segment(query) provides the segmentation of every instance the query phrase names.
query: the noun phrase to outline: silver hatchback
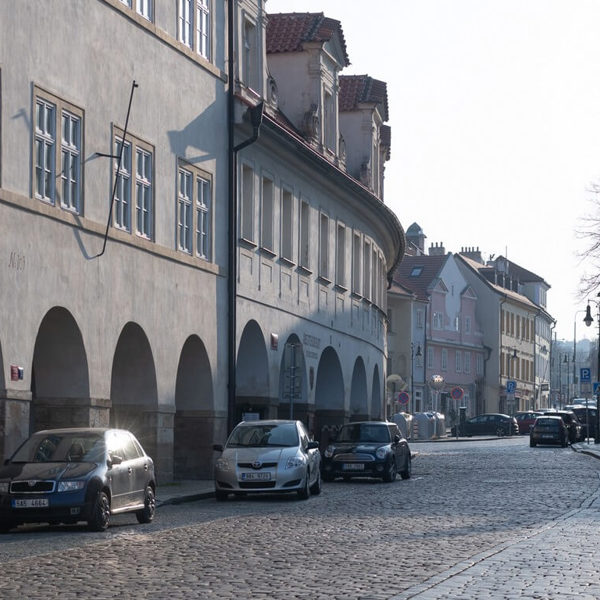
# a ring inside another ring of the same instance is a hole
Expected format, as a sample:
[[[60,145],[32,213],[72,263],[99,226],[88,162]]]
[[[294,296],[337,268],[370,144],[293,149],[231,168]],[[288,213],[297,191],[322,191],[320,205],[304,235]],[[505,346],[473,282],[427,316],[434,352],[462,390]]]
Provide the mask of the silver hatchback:
[[[216,461],[214,473],[216,500],[225,500],[229,494],[242,495],[247,493],[296,492],[301,499],[308,499],[311,493],[319,494],[321,490],[320,454],[318,442],[311,441],[302,421],[292,420],[257,420],[239,423],[230,434],[225,446],[217,444],[212,447],[223,454]]]

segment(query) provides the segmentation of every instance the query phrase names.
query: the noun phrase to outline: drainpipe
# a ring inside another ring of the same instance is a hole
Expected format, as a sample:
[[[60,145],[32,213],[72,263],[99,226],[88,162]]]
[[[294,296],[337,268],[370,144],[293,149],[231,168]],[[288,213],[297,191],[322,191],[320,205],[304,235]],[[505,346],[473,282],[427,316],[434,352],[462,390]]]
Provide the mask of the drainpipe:
[[[255,142],[258,138],[264,112],[264,103],[262,102],[249,110],[253,132],[251,137],[238,145],[234,145],[235,137],[234,133],[235,127],[234,42],[234,8],[235,0],[228,0],[228,132],[229,166],[228,189],[229,197],[228,266],[228,432],[232,431],[235,425],[236,393],[236,342],[237,320],[237,239],[238,222],[237,183],[237,152]]]

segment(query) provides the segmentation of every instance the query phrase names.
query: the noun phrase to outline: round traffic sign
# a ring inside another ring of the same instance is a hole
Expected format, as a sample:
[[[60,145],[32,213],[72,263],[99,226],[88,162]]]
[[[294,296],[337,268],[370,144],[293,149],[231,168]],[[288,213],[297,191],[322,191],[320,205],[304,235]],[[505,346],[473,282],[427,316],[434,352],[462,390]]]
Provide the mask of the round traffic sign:
[[[451,389],[451,397],[455,400],[459,400],[463,398],[464,392],[462,388],[457,386]]]
[[[403,391],[398,394],[398,402],[401,404],[408,404],[409,400],[410,397],[408,393],[404,391]]]

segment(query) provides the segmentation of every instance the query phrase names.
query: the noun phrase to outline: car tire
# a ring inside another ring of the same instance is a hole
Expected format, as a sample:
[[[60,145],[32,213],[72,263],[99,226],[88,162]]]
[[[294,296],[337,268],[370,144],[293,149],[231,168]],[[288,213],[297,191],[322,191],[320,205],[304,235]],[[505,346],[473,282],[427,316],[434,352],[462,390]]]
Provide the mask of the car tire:
[[[404,480],[410,479],[412,474],[412,460],[410,454],[407,456],[407,460],[405,469],[400,472],[401,478]]]
[[[382,478],[384,482],[388,483],[392,482],[396,479],[397,473],[397,469],[395,459],[391,458],[386,465],[383,476]]]
[[[317,478],[315,482],[310,488],[310,493],[314,495],[319,495],[321,491],[321,477],[320,468],[318,471]]]
[[[154,491],[151,486],[147,486],[145,490],[144,497],[144,508],[136,512],[136,518],[140,524],[145,524],[149,523],[153,521],[155,515],[156,503]]]
[[[106,493],[100,490],[97,494],[94,503],[90,519],[87,521],[88,527],[91,531],[105,531],[108,527],[110,519],[110,502]]]
[[[503,437],[505,435],[505,431],[504,428],[500,427],[498,427],[496,431],[496,435],[499,437]]]
[[[536,442],[531,439],[530,440],[530,447],[534,447],[536,446]]]
[[[220,490],[215,490],[215,497],[216,501],[223,502],[221,501],[226,501],[228,497],[228,493]]]
[[[310,497],[309,480],[309,472],[307,471],[305,476],[304,481],[302,488],[299,489],[297,493],[299,498],[302,500],[306,500]]]

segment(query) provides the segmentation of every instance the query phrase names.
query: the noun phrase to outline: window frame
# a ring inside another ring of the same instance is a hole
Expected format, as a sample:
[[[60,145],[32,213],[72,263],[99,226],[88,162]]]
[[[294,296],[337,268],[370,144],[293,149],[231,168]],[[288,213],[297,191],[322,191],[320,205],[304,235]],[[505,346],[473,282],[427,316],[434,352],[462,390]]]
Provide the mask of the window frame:
[[[281,189],[281,227],[280,254],[281,258],[293,264],[294,262],[294,196],[293,191],[288,187],[282,184]]]
[[[178,0],[177,5],[177,40],[197,55],[209,61],[212,61],[213,52],[212,47],[213,42],[212,27],[213,5],[212,0]]]

